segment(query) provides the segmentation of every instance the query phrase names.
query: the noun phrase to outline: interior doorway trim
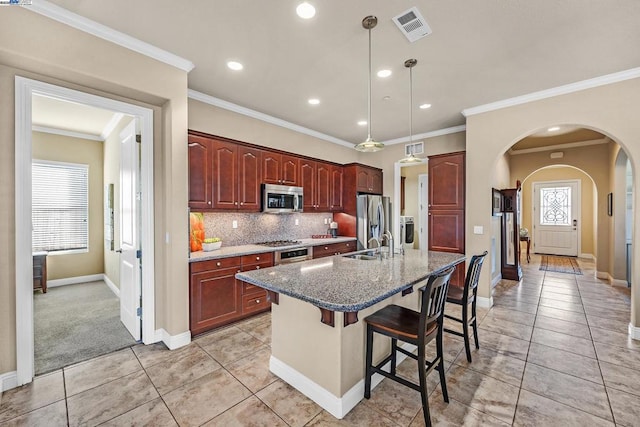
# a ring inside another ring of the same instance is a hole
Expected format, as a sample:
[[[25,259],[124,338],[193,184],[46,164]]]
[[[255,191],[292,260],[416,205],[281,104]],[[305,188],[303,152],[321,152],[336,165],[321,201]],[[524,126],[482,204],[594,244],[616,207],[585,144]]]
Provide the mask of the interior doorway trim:
[[[22,385],[32,381],[34,374],[34,331],[33,308],[31,215],[24,215],[32,209],[31,171],[32,151],[32,98],[34,94],[56,98],[119,112],[133,116],[140,122],[141,136],[141,168],[140,183],[143,196],[140,204],[141,226],[141,245],[144,251],[141,263],[143,273],[142,278],[142,304],[144,311],[142,318],[142,340],[146,345],[155,342],[154,272],[153,171],[153,113],[151,109],[22,77],[16,75],[15,80],[15,220],[16,324],[16,341],[17,385]]]
[[[400,239],[400,198],[401,176],[401,168],[428,164],[428,158],[422,158],[420,163],[403,164],[398,161],[394,162],[394,193],[392,205],[393,215],[393,235],[395,239]],[[397,241],[396,245],[400,245],[399,240]]]

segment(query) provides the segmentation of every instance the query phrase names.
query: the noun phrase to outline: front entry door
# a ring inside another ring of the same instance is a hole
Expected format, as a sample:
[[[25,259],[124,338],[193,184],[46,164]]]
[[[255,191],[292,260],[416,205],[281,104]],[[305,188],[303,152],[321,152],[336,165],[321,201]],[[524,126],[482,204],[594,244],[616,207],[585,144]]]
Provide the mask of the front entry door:
[[[140,260],[138,253],[140,242],[138,222],[140,187],[139,186],[139,148],[136,139],[136,120],[132,120],[123,130],[120,135],[120,240],[121,244],[120,251],[120,319],[136,341],[141,339],[141,316],[139,312],[141,296],[141,283]]]
[[[580,208],[580,188],[579,181],[555,181],[534,183],[533,223],[534,227],[534,252],[538,253],[559,255],[578,256],[578,247]]]

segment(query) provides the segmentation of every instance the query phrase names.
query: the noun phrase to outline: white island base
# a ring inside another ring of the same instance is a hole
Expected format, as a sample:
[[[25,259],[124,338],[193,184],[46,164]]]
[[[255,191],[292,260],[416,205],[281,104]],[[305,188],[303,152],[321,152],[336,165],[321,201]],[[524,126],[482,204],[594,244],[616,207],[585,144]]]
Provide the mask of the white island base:
[[[272,353],[270,361],[270,371],[305,395],[335,417],[341,419],[363,399],[364,391],[366,329],[363,318],[391,303],[418,310],[418,288],[426,283],[421,283],[414,286],[415,291],[405,296],[397,294],[358,313],[358,322],[345,327],[343,321],[345,313],[335,312],[335,327],[321,323],[321,313],[319,308],[307,302],[280,294],[278,304],[272,304]],[[389,354],[390,340],[376,335],[374,342],[374,362],[381,360]],[[372,379],[372,389],[384,378],[376,373]],[[398,363],[407,356],[398,354]],[[407,349],[414,350],[415,346],[408,346]]]

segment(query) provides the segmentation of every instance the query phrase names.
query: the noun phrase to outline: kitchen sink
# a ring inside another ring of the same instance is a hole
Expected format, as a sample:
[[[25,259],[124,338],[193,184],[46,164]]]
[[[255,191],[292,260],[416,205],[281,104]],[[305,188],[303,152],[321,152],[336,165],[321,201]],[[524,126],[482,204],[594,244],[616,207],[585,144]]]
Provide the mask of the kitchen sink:
[[[373,251],[369,250],[367,251],[343,255],[343,257],[352,259],[363,260],[376,260],[380,259],[379,256],[376,251]]]

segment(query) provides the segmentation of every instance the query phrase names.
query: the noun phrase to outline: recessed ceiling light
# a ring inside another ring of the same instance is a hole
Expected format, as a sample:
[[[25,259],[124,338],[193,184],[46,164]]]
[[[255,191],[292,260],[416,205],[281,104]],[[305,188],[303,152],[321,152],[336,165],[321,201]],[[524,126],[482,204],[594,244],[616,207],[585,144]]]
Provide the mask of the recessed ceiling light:
[[[235,71],[238,71],[243,69],[243,65],[240,63],[236,61],[228,61],[227,64],[228,68]]]
[[[392,73],[392,71],[387,69],[384,69],[377,72],[377,76],[383,78],[389,77]]]
[[[426,109],[431,108],[431,104],[425,103],[426,104],[422,104],[418,107],[421,109]]]
[[[360,126],[365,126],[367,125],[367,121],[365,120],[361,120],[356,123]]]
[[[315,7],[307,2],[303,2],[297,6],[296,11],[297,14],[300,18],[307,19],[314,17],[316,12]]]
[[[546,130],[549,132],[554,132],[560,130],[560,127],[558,126],[552,126],[554,127],[550,127]]]
[[[308,100],[308,103],[312,105],[318,105],[320,102],[320,100],[316,98],[312,98]]]

